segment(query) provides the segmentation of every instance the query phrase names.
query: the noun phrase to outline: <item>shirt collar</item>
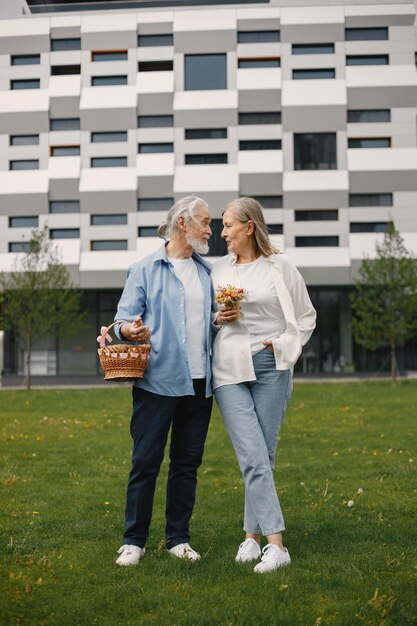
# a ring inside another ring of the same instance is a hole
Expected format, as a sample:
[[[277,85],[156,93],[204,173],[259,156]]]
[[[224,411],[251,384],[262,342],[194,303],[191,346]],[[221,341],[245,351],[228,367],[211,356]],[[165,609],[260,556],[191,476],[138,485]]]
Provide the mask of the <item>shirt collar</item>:
[[[155,262],[160,261],[167,263],[169,262],[168,257],[166,251],[166,247],[168,243],[167,241],[155,254],[154,260]],[[196,252],[193,252],[192,257],[195,261],[201,264],[207,272],[211,272],[211,264],[207,261],[200,255]]]

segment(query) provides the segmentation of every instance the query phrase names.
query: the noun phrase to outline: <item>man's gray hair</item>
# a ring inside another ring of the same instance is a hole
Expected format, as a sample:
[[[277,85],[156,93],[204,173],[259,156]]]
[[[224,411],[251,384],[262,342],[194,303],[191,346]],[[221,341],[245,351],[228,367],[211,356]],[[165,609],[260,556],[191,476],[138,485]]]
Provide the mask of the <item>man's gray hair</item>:
[[[187,196],[180,199],[171,207],[165,220],[160,225],[157,232],[158,236],[166,240],[171,239],[173,234],[179,231],[178,221],[181,217],[188,221],[195,219],[195,215],[200,207],[208,207],[207,203],[202,198],[195,196]]]

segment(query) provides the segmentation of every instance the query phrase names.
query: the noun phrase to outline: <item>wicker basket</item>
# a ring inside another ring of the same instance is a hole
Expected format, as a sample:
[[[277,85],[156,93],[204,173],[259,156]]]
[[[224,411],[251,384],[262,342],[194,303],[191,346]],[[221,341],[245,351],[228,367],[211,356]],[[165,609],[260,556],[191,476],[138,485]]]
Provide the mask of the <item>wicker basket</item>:
[[[151,348],[150,344],[114,344],[116,345],[102,347],[97,350],[104,373],[104,380],[123,382],[124,381],[132,381],[143,377],[149,358]],[[116,324],[120,324],[124,320],[118,320],[107,327],[107,332],[111,330]]]

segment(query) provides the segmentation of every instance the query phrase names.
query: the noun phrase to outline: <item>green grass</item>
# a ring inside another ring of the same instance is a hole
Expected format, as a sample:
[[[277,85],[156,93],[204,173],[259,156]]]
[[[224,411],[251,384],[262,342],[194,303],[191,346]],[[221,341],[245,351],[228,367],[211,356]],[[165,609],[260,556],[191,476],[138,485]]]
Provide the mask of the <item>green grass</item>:
[[[135,568],[118,568],[114,563],[122,532],[126,481],[130,462],[130,387],[81,390],[0,391],[0,624],[77,626],[184,625],[229,625],[233,626],[278,625],[409,625],[417,623],[416,577],[416,450],[417,382],[398,383],[297,384],[281,433],[276,478],[287,528],[285,539],[293,560],[292,566],[265,576],[253,574],[252,565],[236,565],[233,560],[242,535],[243,488],[238,467],[218,413],[214,412],[199,480],[198,496],[192,523],[192,545],[204,555],[200,562],[192,563],[174,560],[163,547],[166,461],[158,483],[151,532],[145,559]]]

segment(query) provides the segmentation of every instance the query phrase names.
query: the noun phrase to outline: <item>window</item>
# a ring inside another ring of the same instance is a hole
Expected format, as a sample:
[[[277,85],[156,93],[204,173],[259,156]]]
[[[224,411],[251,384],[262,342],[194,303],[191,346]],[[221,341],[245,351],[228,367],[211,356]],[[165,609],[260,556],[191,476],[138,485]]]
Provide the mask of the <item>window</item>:
[[[80,156],[80,146],[74,146],[50,146],[50,156],[53,157],[76,156]]]
[[[348,138],[348,148],[387,148],[391,147],[391,138]]]
[[[139,143],[138,146],[138,153],[146,154],[155,153],[169,153],[173,152],[173,143]]]
[[[80,130],[80,118],[58,118],[56,119],[50,119],[50,131],[57,131],[76,130]]]
[[[115,51],[109,51],[91,52],[91,58],[92,62],[122,61],[128,60],[128,54],[127,50],[117,50]]]
[[[120,75],[118,76],[96,76],[91,78],[91,86],[98,86],[119,85],[128,85],[127,75]]]
[[[39,145],[39,134],[34,134],[32,135],[11,135],[9,140],[11,146],[32,145]]]
[[[345,39],[349,41],[379,40],[388,40],[388,27],[372,27],[370,28],[345,28]]]
[[[385,233],[390,223],[388,222],[354,222],[350,224],[350,233]]]
[[[238,59],[238,68],[244,69],[274,67],[280,67],[280,57],[265,57],[263,58],[244,58]]]
[[[40,54],[32,54],[30,55],[12,55],[11,58],[11,64],[12,66],[21,65],[36,65],[40,64]]]
[[[160,34],[158,35],[138,35],[138,47],[163,46],[173,46],[173,34]]]
[[[334,54],[335,48],[333,43],[329,43],[325,44],[316,43],[314,44],[292,44],[292,55],[329,54]]]
[[[281,140],[268,140],[245,140],[239,141],[239,150],[243,151],[254,150],[281,150]]]
[[[338,210],[336,209],[334,210],[295,210],[295,221],[338,221]]]
[[[29,252],[30,248],[30,243],[28,242],[22,241],[20,242],[9,242],[8,246],[8,250],[10,253]]]
[[[197,140],[200,139],[218,139],[227,138],[227,128],[211,128],[207,129],[185,129],[185,139]]]
[[[138,198],[138,211],[166,211],[170,209],[174,203],[174,199],[171,197],[165,198]]]
[[[80,230],[76,228],[71,229],[69,228],[60,228],[56,229],[50,229],[49,235],[51,239],[76,239],[80,237]]]
[[[101,251],[122,250],[128,250],[127,244],[127,240],[94,240],[90,242],[90,246],[92,251]]]
[[[54,200],[49,202],[49,213],[80,213],[80,200]]]
[[[59,65],[55,66],[51,66],[51,76],[64,75],[77,75],[81,74],[81,66],[79,65]]]
[[[274,124],[281,124],[281,112],[245,112],[243,113],[239,113],[239,125],[251,125]]]
[[[270,235],[282,235],[283,233],[283,224],[267,224],[267,228]]]
[[[59,39],[51,39],[51,51],[60,51],[81,50],[81,38],[61,38]]]
[[[19,228],[26,227],[38,227],[38,221],[39,221],[37,216],[19,216],[17,217],[9,217],[9,227],[12,228],[21,227]]]
[[[237,36],[237,43],[253,43],[276,42],[280,42],[280,31],[272,30],[270,31],[238,31]]]
[[[92,168],[105,167],[127,167],[127,157],[93,157],[90,162]]]
[[[185,90],[208,90],[227,89],[226,59],[226,54],[203,54],[199,55],[185,55]]]
[[[389,55],[381,54],[383,55],[350,55],[346,56],[346,65],[351,66],[376,65],[389,65]]]
[[[294,133],[294,164],[295,170],[326,170],[337,169],[336,142],[336,133],[320,133],[302,134]]]
[[[319,79],[335,79],[335,69],[294,69],[292,72],[292,76],[294,80]]]
[[[157,127],[173,127],[173,115],[142,115],[138,117],[138,127],[144,128]]]
[[[127,131],[113,131],[109,132],[91,132],[91,143],[122,142],[127,142],[128,138],[127,135]]]
[[[173,71],[173,61],[167,60],[169,61],[140,61],[138,64],[138,72],[161,71]]]
[[[227,154],[185,154],[185,165],[211,164],[224,164],[228,162]]]
[[[347,115],[347,123],[377,123],[390,122],[390,109],[367,109],[363,110],[348,110]]]
[[[20,79],[16,80],[10,80],[10,90],[36,89],[40,89],[40,79]]]
[[[210,226],[212,231],[212,235],[209,241],[209,255],[216,257],[227,255],[228,251],[226,242],[221,236],[223,228],[223,223],[222,219],[212,219]]]
[[[393,193],[374,193],[364,194],[350,193],[349,196],[349,206],[352,207],[380,206],[393,206]]]
[[[127,225],[127,214],[97,214],[90,216],[90,223],[92,226],[115,225]]]
[[[138,227],[138,237],[156,237],[158,236],[157,231],[158,231],[158,227],[154,227],[146,226],[144,227]]]
[[[30,160],[11,160],[9,163],[9,170],[39,170],[39,159],[32,159]]]
[[[264,208],[283,208],[283,200],[282,195],[264,196],[256,195],[251,196],[258,201],[262,206]]]
[[[295,247],[337,247],[339,244],[339,236],[296,236],[295,239]]]

